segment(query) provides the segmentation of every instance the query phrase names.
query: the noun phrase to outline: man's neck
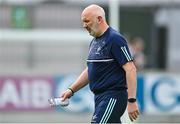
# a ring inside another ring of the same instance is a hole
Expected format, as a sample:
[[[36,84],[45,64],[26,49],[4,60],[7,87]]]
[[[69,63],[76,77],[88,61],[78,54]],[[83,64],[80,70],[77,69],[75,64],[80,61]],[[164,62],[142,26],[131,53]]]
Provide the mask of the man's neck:
[[[97,37],[99,37],[103,35],[109,27],[106,23],[105,25],[102,25],[101,29],[102,27],[101,31]]]

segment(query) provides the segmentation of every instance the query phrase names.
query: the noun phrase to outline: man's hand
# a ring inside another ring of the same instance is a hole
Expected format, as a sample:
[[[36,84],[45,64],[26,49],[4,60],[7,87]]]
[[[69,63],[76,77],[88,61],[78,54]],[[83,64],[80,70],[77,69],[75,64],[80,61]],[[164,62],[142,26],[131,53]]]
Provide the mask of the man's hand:
[[[70,98],[73,94],[71,90],[67,89],[67,90],[63,92],[61,96],[62,100],[63,101],[68,98]]]
[[[128,111],[129,117],[131,121],[135,121],[138,117],[139,113],[138,106],[136,102],[132,103],[128,103]]]

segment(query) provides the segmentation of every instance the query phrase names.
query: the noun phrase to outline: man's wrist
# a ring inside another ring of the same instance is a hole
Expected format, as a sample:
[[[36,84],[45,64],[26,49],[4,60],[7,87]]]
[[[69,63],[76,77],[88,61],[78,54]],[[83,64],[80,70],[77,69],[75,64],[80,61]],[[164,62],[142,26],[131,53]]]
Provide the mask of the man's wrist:
[[[74,91],[73,89],[69,87],[68,89],[71,91],[72,95],[73,96],[75,92]]]
[[[136,98],[128,98],[128,102],[131,103],[132,103],[136,102]]]

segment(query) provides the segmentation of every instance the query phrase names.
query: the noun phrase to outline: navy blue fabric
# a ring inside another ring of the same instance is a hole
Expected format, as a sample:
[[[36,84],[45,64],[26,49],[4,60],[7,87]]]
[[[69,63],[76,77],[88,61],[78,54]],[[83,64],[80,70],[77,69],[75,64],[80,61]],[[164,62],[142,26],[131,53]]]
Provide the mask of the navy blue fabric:
[[[95,96],[95,111],[92,118],[91,123],[121,123],[120,117],[122,116],[126,108],[127,104],[127,90],[122,90],[120,91],[109,91],[96,95]],[[114,100],[113,102],[109,100]],[[109,103],[113,103],[111,104],[109,106]]]
[[[88,76],[90,83],[89,85],[91,90],[96,94],[101,93],[105,91],[112,90],[118,90],[127,89],[126,79],[125,72],[122,67],[122,65],[123,65],[129,61],[133,61],[129,51],[127,43],[123,36],[121,34],[110,27],[109,27],[101,37],[95,38],[94,38],[90,44],[89,49],[89,53],[87,61],[88,69]]]

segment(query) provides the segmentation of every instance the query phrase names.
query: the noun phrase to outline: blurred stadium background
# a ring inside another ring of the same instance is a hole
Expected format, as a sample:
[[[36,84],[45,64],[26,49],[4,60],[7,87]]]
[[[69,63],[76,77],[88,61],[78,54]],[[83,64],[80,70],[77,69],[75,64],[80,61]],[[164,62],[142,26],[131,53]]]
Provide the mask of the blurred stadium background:
[[[7,123],[11,122],[18,123],[22,122],[33,123],[35,122],[40,123],[53,123],[51,122],[63,123],[67,122],[86,123],[90,122],[93,109],[93,96],[87,87],[76,94],[72,99],[69,106],[65,108],[58,107],[53,109],[49,107],[47,99],[54,96],[59,96],[62,91],[67,88],[84,68],[86,65],[86,60],[89,43],[92,37],[83,29],[80,18],[82,10],[88,5],[94,3],[101,5],[105,10],[107,15],[107,19],[110,25],[118,30],[125,35],[130,43],[133,38],[138,37],[143,39],[145,47],[142,53],[144,57],[143,67],[140,67],[138,72],[138,103],[140,107],[141,115],[137,122],[142,123],[176,123],[180,122],[180,67],[180,33],[180,0],[90,0],[0,0],[0,123]],[[130,122],[125,115],[123,122]]]

